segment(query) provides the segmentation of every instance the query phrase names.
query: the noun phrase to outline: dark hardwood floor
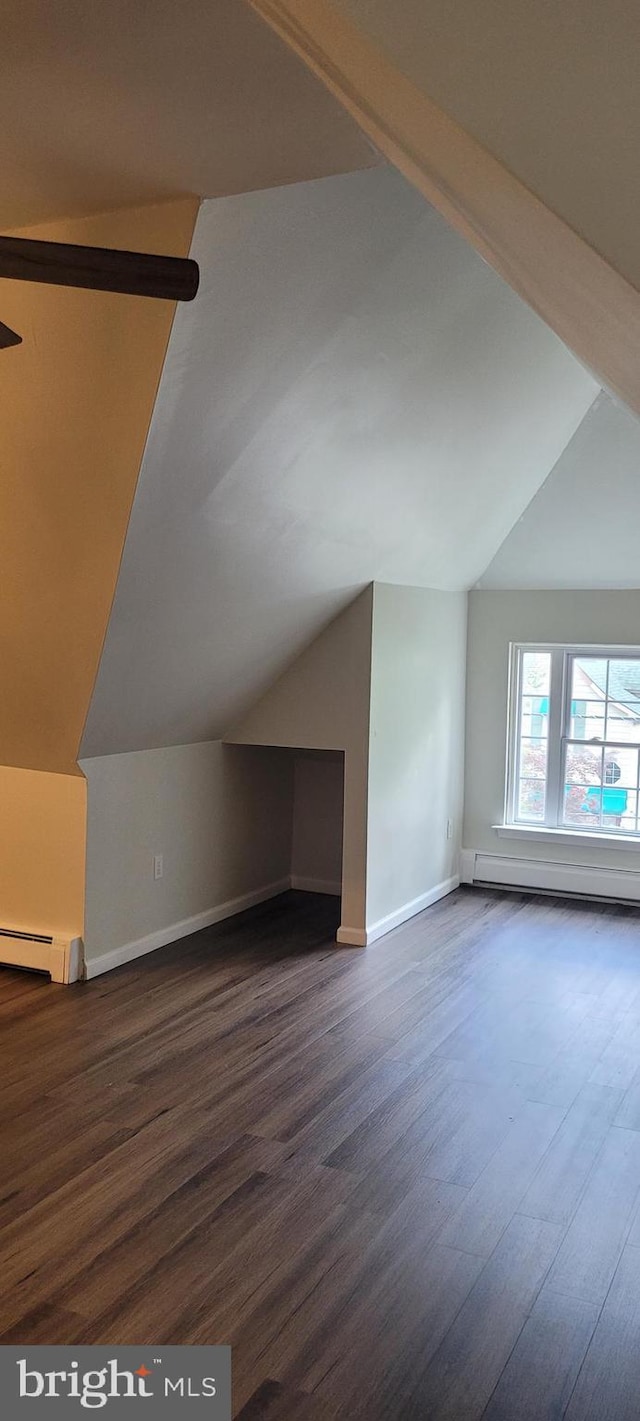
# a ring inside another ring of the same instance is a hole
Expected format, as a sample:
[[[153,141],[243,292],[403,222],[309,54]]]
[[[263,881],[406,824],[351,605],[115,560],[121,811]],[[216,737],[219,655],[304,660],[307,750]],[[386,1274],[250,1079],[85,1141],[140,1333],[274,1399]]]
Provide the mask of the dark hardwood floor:
[[[323,1418],[448,1418],[452,1421],[636,1420],[640,1403],[640,915],[635,910],[461,889],[365,952],[335,947],[336,901],[294,893],[81,987],[63,988],[11,970],[0,971],[0,1342],[232,1343],[235,1413],[246,1421],[319,1421]]]

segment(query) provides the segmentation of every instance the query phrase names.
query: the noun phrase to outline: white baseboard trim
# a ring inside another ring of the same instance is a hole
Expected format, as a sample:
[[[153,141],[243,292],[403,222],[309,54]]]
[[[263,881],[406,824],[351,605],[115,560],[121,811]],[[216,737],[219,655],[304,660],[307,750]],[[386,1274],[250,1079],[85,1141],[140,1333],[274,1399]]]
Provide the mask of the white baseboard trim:
[[[167,926],[143,937],[85,961],[85,978],[89,980],[176,941],[277,896],[291,887],[289,876],[225,902],[201,913]]]
[[[292,874],[290,881],[290,887],[295,890],[331,895],[340,897],[342,892],[342,886],[340,882],[309,877]]]
[[[407,903],[397,910],[367,927],[366,938],[366,945],[370,945],[377,940],[447,895],[459,886],[460,880],[459,875],[454,875],[436,885],[431,889]]]
[[[534,891],[589,898],[610,898],[634,903],[640,901],[640,870],[593,866],[545,859],[530,859],[470,851],[463,851],[470,854],[473,861],[471,876],[463,881],[517,890]]]
[[[85,960],[84,971],[85,980],[89,980],[268,900],[292,888],[338,895],[341,890],[339,885],[292,875],[225,902],[213,908],[175,923],[102,954]],[[458,886],[460,879],[456,874],[365,929],[340,925],[335,938],[340,945],[366,947],[452,891]]]
[[[460,852],[460,882],[470,884],[473,882],[475,867],[475,863],[476,855],[475,851],[462,848]]]

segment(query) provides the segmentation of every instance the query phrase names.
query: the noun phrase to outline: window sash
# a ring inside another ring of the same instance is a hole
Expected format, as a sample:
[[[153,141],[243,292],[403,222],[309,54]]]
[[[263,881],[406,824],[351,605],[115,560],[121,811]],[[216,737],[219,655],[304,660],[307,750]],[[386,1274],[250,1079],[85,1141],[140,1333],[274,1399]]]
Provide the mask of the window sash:
[[[610,660],[619,658],[640,663],[640,650],[628,647],[572,646],[536,643],[512,644],[509,668],[509,729],[507,747],[505,821],[516,826],[561,829],[574,833],[617,833],[626,840],[640,836],[640,742],[621,742],[606,738],[608,723]],[[564,821],[564,807],[567,751],[571,745],[601,749],[601,788],[604,784],[604,749],[635,749],[637,753],[637,771],[635,788],[628,791],[636,794],[635,831],[602,825],[603,803],[601,798],[598,825],[573,825]],[[523,657],[526,652],[548,653],[550,658],[549,707],[547,738],[547,755],[544,817],[526,820],[518,814],[520,780],[521,730]],[[606,661],[606,680],[603,701],[603,738],[586,740],[571,736],[573,668],[576,657],[592,657]]]

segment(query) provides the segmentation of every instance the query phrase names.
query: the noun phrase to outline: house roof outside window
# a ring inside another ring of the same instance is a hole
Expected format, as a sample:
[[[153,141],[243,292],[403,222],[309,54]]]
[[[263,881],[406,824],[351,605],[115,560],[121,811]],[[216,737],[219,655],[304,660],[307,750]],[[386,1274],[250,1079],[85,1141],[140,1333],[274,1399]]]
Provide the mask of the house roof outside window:
[[[608,695],[610,700],[625,708],[635,718],[640,719],[640,659],[626,659],[610,658],[609,663]],[[587,699],[595,692],[597,699],[604,699],[607,689],[607,658],[594,658],[586,656],[577,658],[574,664],[574,696],[578,686],[578,682],[582,682],[579,688]]]

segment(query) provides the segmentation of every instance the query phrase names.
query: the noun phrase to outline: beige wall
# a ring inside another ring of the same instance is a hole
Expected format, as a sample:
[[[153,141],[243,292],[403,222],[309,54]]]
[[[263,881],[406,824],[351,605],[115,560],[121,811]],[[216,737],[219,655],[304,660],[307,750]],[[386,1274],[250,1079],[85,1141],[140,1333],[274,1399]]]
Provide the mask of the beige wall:
[[[107,954],[275,883],[290,873],[293,766],[291,757],[281,752],[208,743],[83,760],[88,787],[87,896],[85,947],[89,963]],[[163,877],[153,880],[154,855],[163,854]]]
[[[130,509],[174,311],[174,303],[43,285],[2,281],[0,318],[23,336],[23,345],[1,352],[2,430],[0,477],[0,559],[3,587],[0,633],[3,691],[0,701],[0,760],[9,765],[77,774],[76,758],[109,616]],[[195,217],[195,200],[40,226],[24,234],[55,240],[182,254],[187,252]]]
[[[344,756],[341,752],[318,751],[296,754],[294,761],[294,796],[291,870],[293,887],[305,887],[309,891],[341,893],[343,836],[344,782]]]
[[[86,787],[76,761],[113,597],[130,509],[175,307],[174,303],[42,285],[3,281],[0,318],[24,337],[21,346],[0,352],[2,435],[0,462],[0,564],[2,568],[0,742],[2,809],[0,832],[0,919],[6,925],[81,935],[83,930],[86,811]],[[181,254],[187,253],[196,212],[196,201],[188,201],[48,225],[23,234],[45,239]]]
[[[500,840],[491,825],[502,822],[504,814],[509,643],[514,642],[548,642],[638,646],[640,642],[640,590],[593,591],[583,590],[526,591],[512,590],[471,592],[469,602],[466,757],[465,764],[465,806],[463,842],[467,849],[517,856],[624,869],[632,867],[630,851],[591,846],[587,841],[577,847],[563,843],[560,850],[547,842]]]
[[[82,936],[84,912],[85,833],[86,821],[86,785],[83,778],[31,771],[2,766],[0,772],[0,926],[35,932],[73,937]]]
[[[369,775],[367,883],[367,930],[419,899],[449,885],[457,874],[461,835],[463,775],[466,595],[376,583],[374,588]],[[447,837],[447,820],[451,820],[451,838]]]
[[[344,751],[344,831],[342,873],[342,926],[362,934],[365,929],[366,894],[367,785],[373,589],[369,587],[316,639],[226,739],[232,742]]]

